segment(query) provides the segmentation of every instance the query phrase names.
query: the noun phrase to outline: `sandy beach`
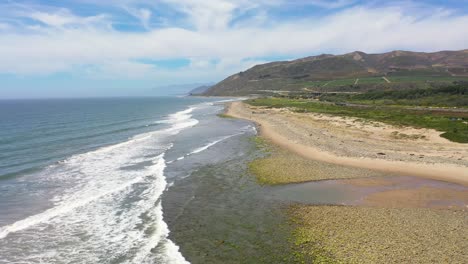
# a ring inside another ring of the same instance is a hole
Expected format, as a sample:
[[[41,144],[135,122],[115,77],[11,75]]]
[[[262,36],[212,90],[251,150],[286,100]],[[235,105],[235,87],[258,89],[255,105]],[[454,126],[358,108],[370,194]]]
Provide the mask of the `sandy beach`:
[[[351,118],[309,113],[297,113],[284,109],[268,109],[261,107],[254,107],[241,102],[233,102],[227,108],[227,114],[237,118],[247,119],[256,122],[260,129],[260,134],[277,145],[309,159],[330,163],[390,173],[423,177],[468,185],[468,145],[452,142],[440,137],[437,131],[429,129],[418,129],[406,127],[396,127],[381,123]]]
[[[292,234],[297,256],[305,263],[463,263],[467,257],[466,252],[468,232],[468,144],[454,143],[440,137],[436,130],[392,126],[385,124],[352,118],[310,113],[297,113],[284,109],[272,109],[251,106],[241,102],[233,102],[226,107],[227,116],[251,120],[258,124],[260,135],[256,140],[257,146],[264,149],[269,155],[253,161],[248,165],[260,184],[278,186],[282,197],[292,202],[288,210],[293,228]],[[316,201],[329,201],[324,204]]]

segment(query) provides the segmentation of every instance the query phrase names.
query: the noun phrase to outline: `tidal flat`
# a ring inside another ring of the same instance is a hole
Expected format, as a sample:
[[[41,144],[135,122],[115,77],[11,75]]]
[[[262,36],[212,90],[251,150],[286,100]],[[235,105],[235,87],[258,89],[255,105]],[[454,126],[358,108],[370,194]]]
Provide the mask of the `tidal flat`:
[[[250,162],[249,169],[260,185],[273,186],[272,191],[277,201],[290,201],[286,210],[292,230],[294,255],[304,263],[466,263],[468,243],[468,190],[466,185],[419,177],[413,177],[396,173],[377,172],[373,170],[344,166],[305,158],[284,148],[278,146],[261,136],[253,139],[257,146],[267,154]]]
[[[313,181],[335,179],[347,179],[393,175],[392,174],[373,171],[374,170],[350,167],[308,159],[295,154],[290,151],[281,148],[275,145],[271,141],[260,136],[258,136],[252,139],[257,145],[258,148],[263,150],[266,154],[264,157],[253,160],[249,164],[249,170],[254,174],[259,184],[274,185],[297,183]]]
[[[258,183],[277,186],[272,190],[278,200],[288,200],[292,203],[287,209],[293,236],[295,256],[306,263],[445,263],[464,263],[467,257],[468,239],[468,213],[465,206],[468,202],[468,190],[465,186],[426,179],[390,175],[363,169],[352,168],[308,160],[287,151],[271,145],[266,140],[256,139],[259,147],[268,151],[269,155],[251,162],[249,168],[256,175]],[[394,196],[399,192],[407,193],[406,200]],[[429,193],[426,188],[433,188]],[[382,195],[386,199],[378,199]]]
[[[468,215],[466,211],[460,210],[446,210],[422,208],[387,208],[344,206],[328,206],[297,205],[289,207],[290,218],[297,224],[294,233],[296,245],[301,248],[300,253],[312,259],[323,260],[327,263],[466,263],[468,243]]]

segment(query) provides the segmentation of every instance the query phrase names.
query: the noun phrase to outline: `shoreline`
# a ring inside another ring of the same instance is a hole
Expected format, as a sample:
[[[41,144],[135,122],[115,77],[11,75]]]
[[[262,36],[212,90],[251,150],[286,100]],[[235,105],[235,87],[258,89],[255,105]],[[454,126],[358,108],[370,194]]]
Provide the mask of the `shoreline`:
[[[289,113],[281,110],[261,108],[243,108],[243,102],[235,102],[228,105],[225,113],[227,117],[250,120],[258,125],[260,137],[255,138],[256,147],[267,154],[249,163],[250,173],[256,177],[257,183],[276,187],[269,189],[277,202],[288,205],[285,209],[289,219],[294,255],[298,257],[299,263],[407,263],[438,263],[443,262],[464,263],[466,246],[468,202],[467,183],[458,175],[453,176],[441,175],[430,171],[435,165],[408,161],[398,154],[387,152],[386,158],[404,159],[396,163],[406,167],[396,168],[387,165],[395,161],[367,158],[381,149],[372,138],[359,141],[360,149],[350,153],[347,158],[323,149],[337,147],[329,142],[337,141],[346,146],[347,138],[329,126],[313,128],[303,114]],[[453,164],[449,158],[435,155],[425,160],[447,162],[436,165],[462,168],[465,160],[457,158]],[[433,144],[434,138],[429,135],[424,142],[403,140],[400,144],[417,145]],[[318,132],[328,135],[315,145],[300,136],[305,134],[315,140]],[[353,157],[357,152],[373,163],[363,162],[363,159]],[[370,135],[362,132],[360,127],[357,131],[366,137]],[[301,130],[299,122],[303,122],[306,129]],[[437,144],[447,144],[442,138]],[[401,172],[413,172],[409,175],[401,175]],[[355,141],[356,131],[352,131],[352,137]],[[354,128],[345,127],[345,133]],[[448,145],[457,148],[457,143]],[[329,116],[324,122],[329,124]],[[431,152],[423,147],[423,151]]]
[[[262,115],[258,114],[242,102],[233,102],[226,105],[226,114],[230,116],[255,122],[259,126],[259,134],[270,140],[276,145],[308,159],[341,165],[372,170],[389,173],[395,173],[407,176],[415,176],[456,183],[468,186],[468,168],[457,164],[437,163],[430,164],[404,160],[400,161],[361,157],[344,156],[338,155],[309,144],[297,138],[288,137],[287,133],[282,133],[275,129],[279,125],[285,124],[274,124],[271,119],[262,118]],[[288,125],[294,128],[294,120],[285,118],[290,122]],[[263,109],[261,110],[269,114],[268,110]]]

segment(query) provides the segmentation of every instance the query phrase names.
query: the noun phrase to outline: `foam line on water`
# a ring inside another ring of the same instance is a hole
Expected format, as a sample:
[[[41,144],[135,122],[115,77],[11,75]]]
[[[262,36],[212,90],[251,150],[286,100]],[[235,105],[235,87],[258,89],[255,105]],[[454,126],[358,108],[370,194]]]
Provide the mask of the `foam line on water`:
[[[235,136],[240,135],[245,133],[243,132],[239,132],[241,133],[238,133],[226,136],[219,139],[211,142],[207,144],[204,146],[198,148],[192,151],[188,154],[186,155],[191,155],[199,153],[215,145],[220,142]]]
[[[101,193],[93,196],[87,197],[79,201],[76,201],[72,204],[68,204],[60,206],[54,207],[43,212],[26,218],[9,225],[0,228],[0,239],[4,238],[10,233],[19,231],[44,222],[48,221],[56,216],[64,214],[87,204],[104,196],[112,194],[121,191],[142,180],[142,177],[138,177],[117,187],[117,188],[107,191]]]
[[[152,137],[157,137],[175,135],[187,128],[193,127],[199,123],[198,119],[193,119],[191,113],[198,107],[192,106],[187,109],[169,115],[169,119],[164,120],[156,121],[156,123],[160,122],[170,124],[172,124],[172,126],[168,128],[140,134],[131,137],[126,141],[119,143],[111,145],[101,147],[95,150],[90,151],[84,154],[96,154],[111,151],[119,148],[128,146],[139,141],[142,141]],[[58,161],[54,164],[48,166],[48,168],[56,167],[58,165],[68,162],[68,161],[77,157],[83,155],[83,154],[79,154],[70,157],[63,160]]]
[[[26,229],[35,225],[46,222],[57,216],[65,214],[76,209],[101,198],[125,190],[134,184],[142,181],[145,176],[140,176],[118,185],[111,189],[105,190],[100,190],[90,195],[70,195],[59,199],[55,198],[56,202],[60,201],[57,206],[51,208],[43,212],[18,221],[10,225],[0,227],[0,239],[5,238],[8,234]],[[162,159],[162,154],[156,158],[158,159]]]
[[[17,221],[12,224],[0,227],[0,255],[9,252],[7,263],[50,263],[59,262],[98,263],[104,260],[120,259],[122,254],[130,258],[123,263],[188,263],[179,251],[179,247],[168,238],[170,230],[164,221],[161,203],[161,195],[168,186],[164,174],[166,163],[164,159],[165,152],[172,147],[171,136],[197,124],[198,120],[192,118],[192,111],[197,107],[191,107],[185,110],[169,115],[170,127],[138,135],[125,142],[103,147],[86,153],[75,155],[45,169],[36,177],[63,187],[50,201],[54,204],[52,208]],[[27,257],[21,254],[21,248],[28,248]],[[76,234],[82,235],[86,242],[78,241]],[[23,231],[18,237],[8,235]],[[60,243],[60,250],[56,249]],[[130,170],[125,168],[133,166]],[[37,248],[39,242],[42,246]],[[154,248],[158,249],[156,254]]]
[[[168,164],[173,163],[173,162],[182,160],[187,156],[194,155],[192,154],[197,154],[204,151],[217,144],[220,142],[232,137],[243,134],[246,132],[241,132],[239,133],[238,133],[226,136],[214,141],[210,142],[203,146],[195,149],[183,156],[179,157],[175,160],[174,160],[167,162]]]
[[[150,237],[144,239],[146,243],[140,247],[138,251],[132,259],[131,263],[152,263],[154,262],[151,251],[158,246],[164,249],[163,255],[157,256],[157,258],[164,260],[164,263],[170,263],[179,264],[188,263],[179,251],[179,247],[170,240],[168,238],[170,231],[163,219],[163,210],[160,199],[155,209],[147,208],[152,210],[149,213],[152,219],[157,219],[157,222],[151,227],[155,230]],[[162,163],[158,163],[156,166],[157,174],[162,176],[159,180],[159,184],[157,184],[157,188],[154,192],[149,192],[147,196],[150,200],[153,199],[150,204],[154,204],[154,199],[159,199],[163,192],[168,186],[167,182],[163,174],[165,167],[164,159],[162,157]]]
[[[26,229],[32,226],[48,221],[53,218],[62,214],[65,214],[77,208],[85,205],[102,197],[121,191],[142,180],[142,177],[137,177],[114,187],[116,188],[109,190],[102,190],[97,194],[87,195],[76,199],[78,195],[69,195],[68,198],[72,197],[74,201],[68,201],[67,197],[55,198],[52,200],[64,202],[42,212],[25,218],[7,226],[0,227],[0,240],[6,237],[11,233]],[[192,119],[190,113],[197,107],[191,107],[185,110],[180,111],[170,115],[170,120],[172,124],[170,128],[163,130],[141,134],[134,137],[127,141],[113,145],[102,147],[96,150],[81,154],[76,155],[64,160],[62,162],[49,166],[48,169],[52,169],[65,164],[79,164],[84,160],[99,160],[103,154],[111,153],[115,150],[121,148],[127,148],[136,142],[145,140],[157,135],[165,134],[168,135],[173,135],[178,133],[184,129],[191,127],[197,124],[199,120]]]

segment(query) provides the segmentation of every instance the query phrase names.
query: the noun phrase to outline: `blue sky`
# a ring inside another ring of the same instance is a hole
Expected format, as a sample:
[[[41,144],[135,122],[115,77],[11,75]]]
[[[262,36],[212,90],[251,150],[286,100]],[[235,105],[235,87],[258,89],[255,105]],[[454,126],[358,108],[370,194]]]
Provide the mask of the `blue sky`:
[[[339,54],[359,50],[371,53],[397,50],[430,51],[468,49],[468,0],[448,1],[430,0],[422,1],[296,0],[159,0],[66,0],[0,0],[0,98],[80,97],[160,95],[178,93],[177,84],[200,83],[214,83],[232,74],[246,69],[256,64],[277,60],[284,60],[324,53]]]

